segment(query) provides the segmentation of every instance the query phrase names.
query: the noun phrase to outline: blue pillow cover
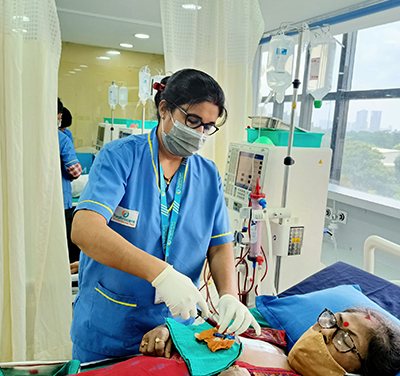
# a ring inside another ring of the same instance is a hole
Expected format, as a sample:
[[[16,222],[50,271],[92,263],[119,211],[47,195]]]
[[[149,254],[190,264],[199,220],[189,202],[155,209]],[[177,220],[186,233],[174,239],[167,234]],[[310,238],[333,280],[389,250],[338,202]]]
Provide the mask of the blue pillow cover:
[[[258,310],[270,325],[275,329],[285,330],[288,341],[288,351],[292,348],[295,343],[311,326],[315,324],[320,313],[326,308],[335,313],[340,312],[353,307],[366,308],[371,308],[384,313],[400,326],[400,321],[377,304],[364,295],[358,285],[342,285],[336,287],[300,295],[294,295],[281,298],[274,296],[260,296],[256,298],[256,305]]]

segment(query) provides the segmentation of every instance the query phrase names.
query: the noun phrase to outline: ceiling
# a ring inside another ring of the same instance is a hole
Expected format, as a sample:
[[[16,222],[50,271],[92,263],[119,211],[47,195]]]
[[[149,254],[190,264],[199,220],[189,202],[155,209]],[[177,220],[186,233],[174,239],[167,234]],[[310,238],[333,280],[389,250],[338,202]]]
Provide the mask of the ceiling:
[[[149,53],[163,54],[163,46],[160,7],[160,0],[56,0],[61,29],[62,41],[123,50],[118,44],[123,43],[130,43],[135,46],[130,50]],[[361,4],[379,2],[375,0],[302,0],[258,0],[265,23],[265,31],[270,31],[278,28],[282,22],[298,22],[308,20],[326,14],[332,14],[356,7]],[[137,33],[149,34],[150,39],[138,39],[133,35]],[[217,0],[196,0],[192,2],[200,4]],[[190,0],[182,0],[182,4],[192,3]],[[233,1],[248,1],[246,0],[229,0]]]

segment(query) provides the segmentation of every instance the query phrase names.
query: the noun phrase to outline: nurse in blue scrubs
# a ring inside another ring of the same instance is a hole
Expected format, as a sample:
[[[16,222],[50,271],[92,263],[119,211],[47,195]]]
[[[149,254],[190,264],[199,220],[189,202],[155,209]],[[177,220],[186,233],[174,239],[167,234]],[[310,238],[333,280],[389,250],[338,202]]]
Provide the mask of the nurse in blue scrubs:
[[[158,92],[155,98],[159,123],[149,134],[133,136],[108,143],[99,153],[90,172],[89,181],[81,195],[73,223],[72,238],[81,250],[79,274],[79,291],[74,306],[74,316],[71,331],[74,358],[84,362],[113,357],[133,355],[139,352],[143,335],[158,325],[163,324],[166,317],[175,317],[177,321],[191,324],[196,316],[196,304],[207,315],[207,304],[198,290],[200,273],[206,257],[220,297],[218,305],[220,331],[239,334],[252,325],[259,331],[258,325],[246,307],[237,300],[236,291],[232,238],[220,175],[214,163],[196,154],[208,139],[218,130],[216,123],[219,118],[222,124],[226,118],[224,93],[216,81],[204,72],[192,69],[184,69],[166,78],[156,86]]]
[[[70,111],[65,107],[63,109],[61,123],[59,130],[63,132],[66,136],[67,135],[72,142],[73,144],[73,137],[72,133],[69,129],[72,123],[72,116]]]

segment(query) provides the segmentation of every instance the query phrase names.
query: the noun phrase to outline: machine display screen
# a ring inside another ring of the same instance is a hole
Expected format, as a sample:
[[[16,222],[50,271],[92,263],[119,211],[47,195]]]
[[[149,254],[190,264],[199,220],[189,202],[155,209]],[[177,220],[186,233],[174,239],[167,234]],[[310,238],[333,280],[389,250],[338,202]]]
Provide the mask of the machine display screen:
[[[251,190],[256,185],[258,176],[262,175],[261,174],[264,157],[263,155],[256,154],[245,152],[240,152],[238,161],[235,181],[235,185],[239,187],[243,188],[247,190]]]
[[[104,142],[104,138],[105,128],[104,126],[100,126],[99,124],[98,129],[98,131],[97,140],[101,142]]]

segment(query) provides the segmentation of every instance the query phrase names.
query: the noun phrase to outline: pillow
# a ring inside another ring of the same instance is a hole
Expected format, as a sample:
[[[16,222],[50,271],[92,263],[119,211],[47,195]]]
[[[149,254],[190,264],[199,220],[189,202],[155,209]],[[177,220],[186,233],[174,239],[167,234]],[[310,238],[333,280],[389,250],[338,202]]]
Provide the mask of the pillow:
[[[272,328],[286,331],[288,342],[288,349],[290,350],[298,339],[313,325],[315,324],[320,313],[326,308],[335,313],[340,312],[352,307],[367,308],[371,308],[384,313],[391,319],[400,325],[400,321],[364,295],[358,285],[342,285],[332,288],[318,291],[301,295],[294,295],[282,298],[274,296],[260,296],[256,298],[256,304],[257,308]]]

